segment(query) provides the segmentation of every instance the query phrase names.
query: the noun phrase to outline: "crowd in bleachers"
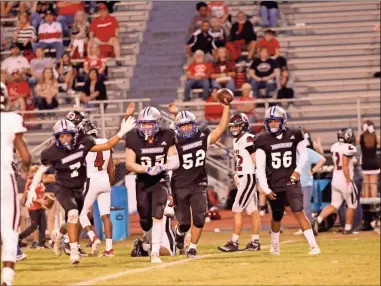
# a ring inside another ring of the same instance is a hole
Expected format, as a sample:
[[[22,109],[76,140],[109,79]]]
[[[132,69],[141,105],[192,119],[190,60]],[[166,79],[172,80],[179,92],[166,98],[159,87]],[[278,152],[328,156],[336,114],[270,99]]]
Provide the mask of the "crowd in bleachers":
[[[20,1],[1,1],[1,9],[2,21],[0,38],[2,59],[1,66],[1,81],[6,84],[9,90],[11,106],[14,110],[54,110],[61,104],[73,104],[75,95],[80,99],[81,103],[88,107],[91,100],[107,100],[107,92],[104,82],[107,78],[107,58],[116,57],[116,64],[120,66],[119,24],[116,18],[111,15],[116,1],[38,1],[34,2]],[[14,28],[12,36],[5,31]]]

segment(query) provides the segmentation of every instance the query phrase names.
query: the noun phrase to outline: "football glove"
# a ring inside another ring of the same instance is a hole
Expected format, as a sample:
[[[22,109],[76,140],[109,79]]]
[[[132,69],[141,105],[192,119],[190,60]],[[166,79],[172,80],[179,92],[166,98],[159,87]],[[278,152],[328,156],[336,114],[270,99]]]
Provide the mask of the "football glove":
[[[146,173],[150,175],[151,176],[155,176],[166,170],[164,166],[165,165],[158,165],[151,167],[147,167]]]
[[[117,134],[117,135],[119,138],[123,138],[125,134],[135,127],[136,123],[136,121],[134,117],[131,116],[126,120],[127,119],[123,119],[122,124],[121,122],[120,130]]]

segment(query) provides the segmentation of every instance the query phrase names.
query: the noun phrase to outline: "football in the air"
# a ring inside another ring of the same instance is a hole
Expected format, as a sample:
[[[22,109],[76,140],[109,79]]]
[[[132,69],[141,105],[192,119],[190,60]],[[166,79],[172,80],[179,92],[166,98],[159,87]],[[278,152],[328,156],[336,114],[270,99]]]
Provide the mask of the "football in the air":
[[[234,99],[234,95],[232,91],[231,90],[226,88],[222,88],[217,91],[217,97],[218,101],[224,104],[229,104]]]
[[[51,209],[54,204],[54,203],[56,199],[55,195],[51,193],[46,193],[44,196],[45,206],[47,209]]]

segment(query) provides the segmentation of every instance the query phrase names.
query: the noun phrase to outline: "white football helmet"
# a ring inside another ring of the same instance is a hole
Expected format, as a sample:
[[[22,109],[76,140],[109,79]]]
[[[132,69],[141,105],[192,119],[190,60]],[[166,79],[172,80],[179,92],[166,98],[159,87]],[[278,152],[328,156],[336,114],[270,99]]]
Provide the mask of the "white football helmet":
[[[139,114],[137,122],[140,135],[146,138],[155,136],[159,130],[161,126],[162,116],[160,112],[157,108],[153,107],[146,107]],[[152,123],[153,127],[149,128],[143,127],[143,123]]]
[[[188,111],[182,111],[177,114],[175,121],[177,135],[184,138],[189,139],[193,137],[197,134],[198,130],[198,126],[197,124],[195,115],[192,112]],[[192,128],[189,130],[183,131],[180,126],[187,124],[191,124],[189,123],[193,124]]]
[[[278,134],[284,131],[287,125],[287,115],[286,111],[282,108],[278,106],[272,106],[266,111],[264,121],[264,125],[267,131],[271,134]],[[273,120],[279,120],[280,122],[279,127],[277,128],[271,128],[270,125],[270,121],[272,121]]]
[[[56,122],[53,128],[53,133],[56,145],[59,148],[69,150],[73,149],[77,143],[77,139],[78,135],[77,129],[74,124],[70,121],[66,119],[63,119]],[[72,139],[70,142],[63,144],[59,138],[61,134],[70,134],[72,135]]]

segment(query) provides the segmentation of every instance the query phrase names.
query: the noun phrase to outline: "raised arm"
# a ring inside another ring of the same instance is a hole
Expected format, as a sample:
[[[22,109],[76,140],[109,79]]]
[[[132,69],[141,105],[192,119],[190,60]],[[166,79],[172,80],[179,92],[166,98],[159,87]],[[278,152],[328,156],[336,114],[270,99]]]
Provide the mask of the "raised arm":
[[[209,138],[209,145],[213,144],[218,141],[218,140],[222,135],[228,126],[229,122],[230,110],[230,105],[227,105],[223,104],[224,106],[223,113],[221,117],[221,119],[217,127],[210,133]]]

